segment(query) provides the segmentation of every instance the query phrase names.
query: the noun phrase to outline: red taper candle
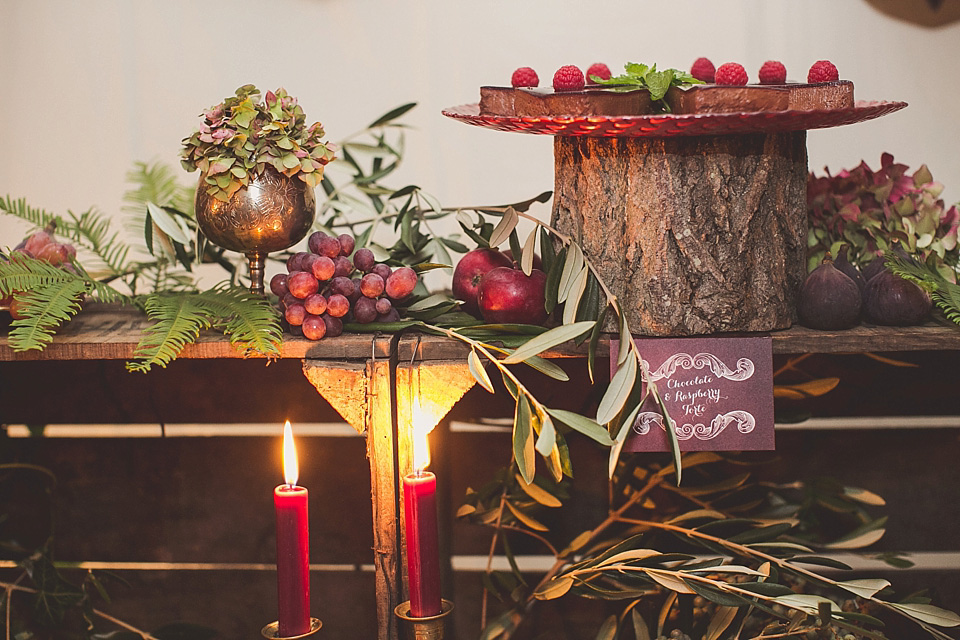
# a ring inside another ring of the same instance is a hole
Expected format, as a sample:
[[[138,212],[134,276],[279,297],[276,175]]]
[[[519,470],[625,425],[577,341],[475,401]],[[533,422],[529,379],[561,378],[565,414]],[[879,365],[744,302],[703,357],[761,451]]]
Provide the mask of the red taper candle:
[[[407,537],[406,541],[410,607],[410,614],[414,617],[427,617],[441,614],[440,575],[436,495],[436,476],[430,472],[418,472],[406,475],[403,481],[405,516],[407,527]]]
[[[415,421],[413,427],[413,466],[416,471],[403,477],[403,490],[410,611],[410,616],[419,618],[433,616],[441,614],[440,574],[436,494],[436,475],[425,470],[430,460],[427,430]]]
[[[311,628],[309,582],[309,551],[308,490],[295,485],[298,479],[298,463],[290,423],[285,422],[283,451],[285,484],[279,486],[273,491],[276,516],[278,599],[278,632],[281,637],[293,637],[308,633]]]

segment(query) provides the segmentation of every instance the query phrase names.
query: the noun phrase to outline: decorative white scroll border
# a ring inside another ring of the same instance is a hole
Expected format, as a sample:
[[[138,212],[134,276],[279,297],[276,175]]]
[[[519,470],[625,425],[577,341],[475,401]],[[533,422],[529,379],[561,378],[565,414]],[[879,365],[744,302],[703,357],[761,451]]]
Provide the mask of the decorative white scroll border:
[[[720,358],[710,353],[699,353],[693,356],[686,353],[676,353],[669,358],[657,369],[649,373],[649,380],[656,381],[671,377],[679,367],[686,370],[709,368],[712,373],[720,378],[724,378],[737,382],[749,379],[755,373],[755,366],[752,360],[745,358],[738,358],[735,371],[728,368]],[[644,360],[644,367],[649,371],[650,366],[648,362]]]
[[[688,440],[694,437],[700,440],[709,440],[715,438],[732,423],[736,422],[738,431],[745,434],[752,432],[756,425],[756,419],[751,413],[741,410],[734,410],[723,414],[716,415],[708,426],[702,423],[691,424],[687,423],[675,425],[675,430],[678,440]],[[657,426],[666,431],[663,416],[656,412],[641,412],[637,417],[633,426],[633,431],[639,435],[646,435],[650,430],[651,425]]]

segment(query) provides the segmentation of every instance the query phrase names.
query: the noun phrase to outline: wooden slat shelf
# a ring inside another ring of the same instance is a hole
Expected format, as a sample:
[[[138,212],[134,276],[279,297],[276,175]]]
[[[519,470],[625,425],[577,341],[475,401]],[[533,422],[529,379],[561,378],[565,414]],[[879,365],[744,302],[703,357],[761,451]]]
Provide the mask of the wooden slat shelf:
[[[101,360],[132,359],[142,331],[150,322],[141,312],[131,308],[93,307],[85,310],[60,330],[52,344],[42,351],[15,352],[9,345],[5,330],[0,329],[0,361],[51,360]],[[930,323],[919,327],[895,327],[863,326],[841,331],[817,331],[798,326],[770,333],[774,353],[781,354],[960,350],[960,328]],[[285,335],[280,354],[280,358],[362,361],[389,357],[390,334],[347,334],[318,341]],[[465,358],[469,348],[455,340],[437,336],[409,334],[402,337],[399,356],[403,360],[445,360]],[[222,335],[212,333],[201,336],[197,343],[186,346],[180,357],[195,359],[243,358]],[[586,346],[576,347],[572,343],[547,352],[547,357],[584,357]],[[606,344],[601,344],[600,353],[606,353]]]

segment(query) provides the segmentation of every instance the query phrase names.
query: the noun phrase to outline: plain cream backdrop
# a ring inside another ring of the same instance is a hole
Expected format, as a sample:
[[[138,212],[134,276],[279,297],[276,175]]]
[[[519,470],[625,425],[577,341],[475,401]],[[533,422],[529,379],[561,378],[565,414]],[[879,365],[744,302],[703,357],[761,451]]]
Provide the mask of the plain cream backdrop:
[[[93,205],[110,214],[119,213],[126,174],[135,161],[163,161],[177,167],[180,140],[197,128],[200,112],[248,82],[265,90],[283,86],[300,100],[309,121],[322,120],[330,140],[341,139],[397,105],[413,100],[420,104],[405,120],[416,128],[408,133],[406,161],[392,186],[416,183],[448,205],[495,204],[522,199],[553,188],[551,138],[477,129],[441,116],[442,108],[477,101],[480,84],[505,84],[516,66],[533,66],[547,83],[558,66],[603,61],[617,72],[627,60],[687,69],[697,56],[743,63],[753,79],[762,61],[772,58],[784,61],[791,79],[804,79],[809,64],[824,57],[835,62],[843,78],[854,80],[858,99],[906,100],[908,109],[872,122],[809,133],[810,169],[850,167],[863,159],[875,165],[884,150],[913,167],[927,162],[951,202],[960,199],[960,95],[957,61],[960,57],[960,24],[934,30],[901,23],[878,13],[862,0],[729,0],[615,1],[503,0],[391,2],[384,0],[83,0],[0,0],[0,192],[52,211],[82,211]],[[23,236],[19,225],[0,215],[0,246],[12,246]],[[197,174],[182,173],[184,183],[194,183]]]

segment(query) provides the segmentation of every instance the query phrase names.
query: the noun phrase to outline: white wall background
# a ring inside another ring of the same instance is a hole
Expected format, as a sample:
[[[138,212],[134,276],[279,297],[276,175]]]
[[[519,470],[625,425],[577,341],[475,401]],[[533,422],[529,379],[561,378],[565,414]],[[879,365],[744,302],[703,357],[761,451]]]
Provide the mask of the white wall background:
[[[199,112],[249,82],[265,90],[282,86],[299,98],[309,121],[322,120],[330,140],[342,139],[391,108],[409,100],[421,103],[407,119],[416,129],[408,134],[406,163],[393,186],[416,182],[448,205],[494,204],[522,199],[553,188],[551,138],[477,129],[441,116],[443,107],[478,101],[480,84],[505,84],[516,66],[533,66],[547,84],[558,66],[604,61],[616,72],[627,60],[687,69],[697,56],[744,63],[752,77],[766,58],[784,61],[791,79],[803,79],[811,62],[831,58],[844,78],[854,80],[858,99],[908,100],[908,109],[872,122],[809,133],[810,169],[850,167],[864,159],[875,166],[884,150],[913,167],[927,162],[951,202],[960,199],[960,93],[957,61],[960,57],[960,23],[933,30],[896,21],[875,11],[862,0],[704,0],[640,1],[501,0],[392,2],[385,0],[83,0],[0,0],[0,192],[52,211],[82,211],[93,205],[109,213],[119,212],[126,173],[136,161],[162,160],[178,168],[179,141],[197,128]],[[0,246],[11,246],[20,240],[22,228],[0,215]],[[197,175],[183,173],[185,184]]]

